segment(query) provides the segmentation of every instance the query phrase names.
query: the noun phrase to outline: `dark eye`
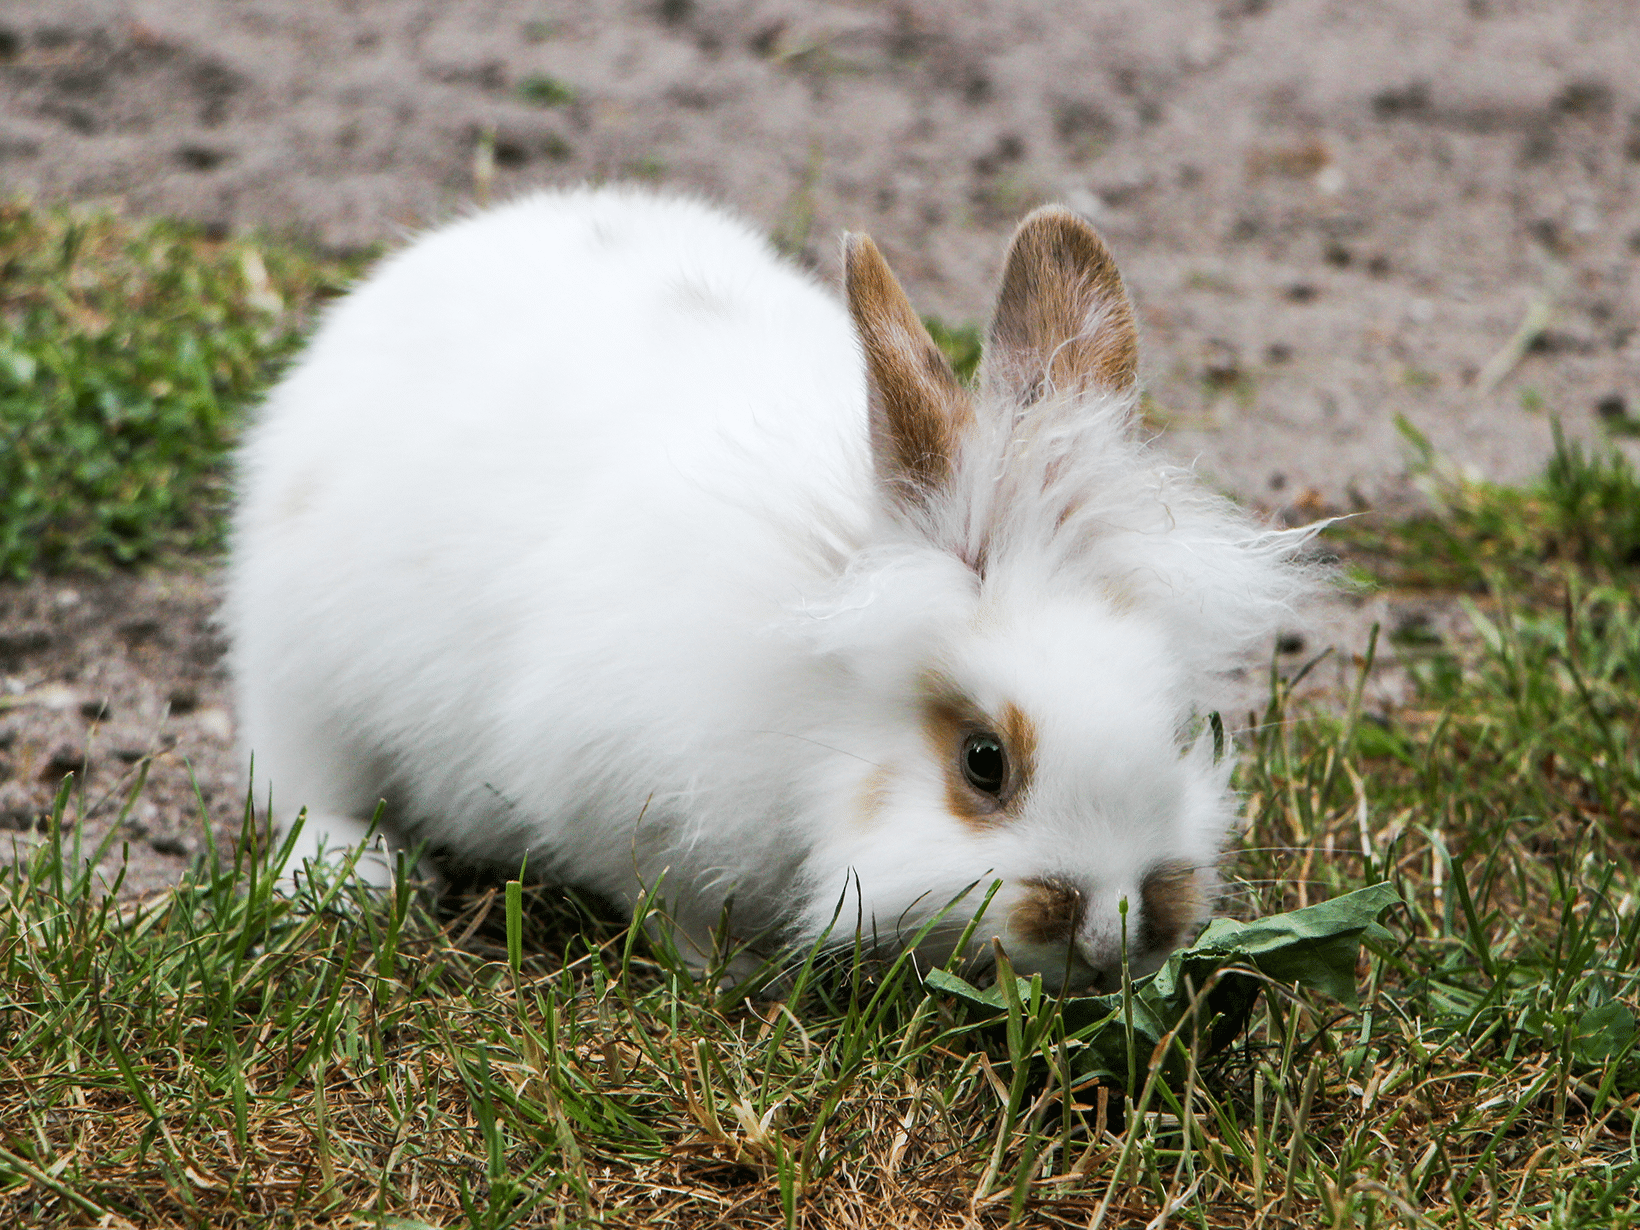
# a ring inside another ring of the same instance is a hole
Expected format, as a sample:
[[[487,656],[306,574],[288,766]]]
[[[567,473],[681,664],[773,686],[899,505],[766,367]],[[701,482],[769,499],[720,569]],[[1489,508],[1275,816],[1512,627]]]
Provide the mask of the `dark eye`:
[[[1003,789],[1007,774],[1007,758],[1000,739],[990,734],[976,734],[968,737],[963,746],[961,761],[964,775],[968,783],[976,789],[987,794],[998,795]]]

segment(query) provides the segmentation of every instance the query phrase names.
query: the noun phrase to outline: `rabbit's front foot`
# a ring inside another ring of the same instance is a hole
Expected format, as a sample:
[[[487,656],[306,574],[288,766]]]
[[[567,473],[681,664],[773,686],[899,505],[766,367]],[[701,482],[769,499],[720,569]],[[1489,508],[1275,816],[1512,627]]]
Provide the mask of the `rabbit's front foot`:
[[[277,872],[276,891],[293,898],[311,894],[315,882],[326,885],[342,874],[368,891],[386,892],[394,888],[397,851],[377,826],[345,815],[306,811],[296,821],[302,825]]]

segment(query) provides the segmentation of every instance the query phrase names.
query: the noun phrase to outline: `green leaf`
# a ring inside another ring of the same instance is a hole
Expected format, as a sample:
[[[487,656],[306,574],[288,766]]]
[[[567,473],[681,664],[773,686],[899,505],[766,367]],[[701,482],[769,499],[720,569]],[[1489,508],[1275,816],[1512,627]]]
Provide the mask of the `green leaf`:
[[[980,989],[958,976],[942,969],[933,969],[926,974],[924,980],[926,984],[940,990],[956,994],[973,1002],[1005,1012],[1008,1006],[1007,1000],[1000,986],[993,984],[990,988]],[[1032,984],[1027,980],[1016,976],[1014,980],[1020,1002],[1029,1002]]]
[[[1193,946],[1174,955],[1155,980],[1163,995],[1177,994],[1172,983],[1183,975],[1191,975],[1198,987],[1218,967],[1233,963],[1252,965],[1269,978],[1285,984],[1295,983],[1328,995],[1353,1008],[1356,1002],[1354,969],[1361,938],[1383,945],[1391,936],[1376,920],[1400,900],[1389,883],[1381,883],[1299,910],[1243,924],[1229,919],[1214,919]]]
[[[1299,910],[1246,923],[1215,918],[1193,945],[1172,954],[1163,969],[1135,986],[1132,1009],[1136,1042],[1148,1054],[1189,1015],[1198,991],[1208,987],[1198,1006],[1198,1018],[1213,1050],[1227,1044],[1241,1030],[1266,979],[1321,992],[1351,1006],[1355,1005],[1355,967],[1361,940],[1382,945],[1392,938],[1377,920],[1401,900],[1389,883],[1381,883]],[[1067,1031],[1084,1046],[1078,1051],[1077,1072],[1124,1080],[1126,1043],[1123,1025],[1123,997],[1118,994],[1067,998],[1063,1005]],[[1007,1012],[1008,1001],[1002,988],[980,989],[943,969],[928,972],[925,984],[998,1012]],[[1031,983],[1015,978],[1019,1001],[1030,1003]]]
[[[1579,1017],[1573,1039],[1574,1056],[1580,1064],[1589,1067],[1596,1067],[1619,1055],[1633,1044],[1636,1032],[1636,1020],[1629,1007],[1617,1001],[1610,1001],[1586,1011]]]

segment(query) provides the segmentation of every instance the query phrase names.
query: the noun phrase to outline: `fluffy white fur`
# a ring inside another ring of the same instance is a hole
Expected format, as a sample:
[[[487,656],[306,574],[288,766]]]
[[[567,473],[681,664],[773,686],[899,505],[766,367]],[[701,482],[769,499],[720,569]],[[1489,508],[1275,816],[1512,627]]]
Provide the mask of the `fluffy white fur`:
[[[860,343],[835,295],[784,263],[746,226],[698,202],[616,188],[540,194],[443,228],[389,259],[330,313],[302,359],[271,395],[243,448],[227,611],[243,748],[283,827],[308,808],[299,859],[356,843],[383,798],[396,840],[548,875],[630,902],[659,879],[686,936],[706,937],[730,894],[737,933],[816,937],[843,902],[838,938],[905,936],[973,884],[1005,881],[979,942],[998,934],[1023,968],[1064,969],[1065,950],[1041,951],[1010,931],[1009,913],[1034,877],[1074,880],[1089,902],[1077,955],[1096,971],[1118,959],[1117,905],[1159,861],[1187,860],[1208,878],[1233,815],[1224,769],[1182,735],[1225,669],[1281,618],[1306,581],[1288,562],[1298,541],[1262,530],[1131,438],[1132,390],[1048,394],[1026,408],[985,404],[947,487],[916,513],[887,499],[874,474]],[[945,773],[924,732],[921,688],[937,673],[988,713],[1009,702],[1030,716],[1039,740],[1036,776],[1019,818],[980,830],[949,813]],[[984,577],[965,563],[983,545]]]

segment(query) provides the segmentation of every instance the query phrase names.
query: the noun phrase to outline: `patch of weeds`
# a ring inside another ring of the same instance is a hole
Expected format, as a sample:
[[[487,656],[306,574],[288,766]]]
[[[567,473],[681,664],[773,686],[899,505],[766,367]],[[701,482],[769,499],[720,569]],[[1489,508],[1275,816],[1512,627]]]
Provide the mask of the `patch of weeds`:
[[[983,335],[979,327],[971,325],[950,325],[935,317],[924,317],[923,322],[930,335],[949,361],[959,379],[970,384],[976,376],[983,348]]]
[[[578,97],[578,91],[572,86],[554,77],[542,73],[524,77],[517,85],[515,91],[521,100],[536,106],[550,108],[564,106],[574,102]]]
[[[1413,471],[1434,508],[1430,513],[1386,526],[1365,517],[1338,522],[1325,533],[1345,554],[1388,583],[1399,586],[1483,592],[1496,586],[1531,587],[1549,578],[1546,563],[1585,569],[1605,578],[1628,577],[1640,563],[1640,478],[1624,454],[1612,447],[1592,453],[1565,437],[1558,422],[1553,424],[1554,450],[1540,478],[1524,487],[1508,487],[1462,476],[1436,456],[1427,438],[1403,418],[1397,422],[1413,453]]]
[[[1599,399],[1595,405],[1596,415],[1608,436],[1620,438],[1632,438],[1640,435],[1640,421],[1629,415],[1626,399],[1620,394],[1613,393]]]
[[[791,259],[812,262],[812,255],[808,251],[815,215],[815,195],[824,161],[824,151],[821,141],[815,140],[811,144],[802,174],[771,229],[770,240],[776,250]]]
[[[1226,276],[1216,271],[1193,269],[1186,274],[1183,283],[1187,289],[1206,291],[1219,294],[1237,294],[1237,286]]]
[[[1203,370],[1200,380],[1204,400],[1210,404],[1225,395],[1230,396],[1241,411],[1249,411],[1257,404],[1257,382],[1252,374],[1235,362],[1209,364]]]
[[[992,222],[1015,219],[1032,209],[1044,203],[1045,195],[1037,183],[1022,173],[1011,171],[998,171],[979,180],[969,194],[969,201],[978,217],[983,221]]]
[[[1640,919],[1634,908],[1640,823],[1640,605],[1629,585],[1609,585],[1574,571],[1555,597],[1548,586],[1496,591],[1488,605],[1468,604],[1474,638],[1414,663],[1414,702],[1389,714],[1364,715],[1359,694],[1344,715],[1289,713],[1279,686],[1236,779],[1248,800],[1249,849],[1235,860],[1238,887],[1253,915],[1291,908],[1385,877],[1407,903],[1399,942],[1371,960],[1362,1012],[1349,1024],[1310,1023],[1272,1036],[1262,1059],[1250,1044],[1239,1088],[1253,1104],[1279,1090],[1286,1111],[1301,1105],[1312,1078],[1324,1111],[1308,1147],[1332,1159],[1313,1214],[1297,1224],[1354,1224],[1340,1210],[1366,1211],[1368,1191],[1395,1190],[1431,1225],[1636,1225],[1640,1206],[1622,1186],[1640,1167],[1630,1139],[1640,1113],[1636,1010],[1640,997]],[[1568,1198],[1526,1176],[1543,1162],[1585,1170],[1595,1179]],[[1279,1071],[1296,1052],[1336,1073],[1313,1078],[1299,1067]]]
[[[223,460],[246,407],[294,348],[316,305],[342,289],[359,266],[248,238],[219,241],[183,224],[166,221],[129,222],[111,214],[10,204],[0,207],[0,494],[0,574],[19,578],[40,569],[96,568],[139,561],[172,552],[211,550],[220,540],[224,487]]]
[[[661,182],[667,175],[670,169],[664,158],[658,155],[652,154],[640,157],[626,165],[625,174],[632,178],[652,182]]]

